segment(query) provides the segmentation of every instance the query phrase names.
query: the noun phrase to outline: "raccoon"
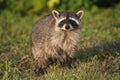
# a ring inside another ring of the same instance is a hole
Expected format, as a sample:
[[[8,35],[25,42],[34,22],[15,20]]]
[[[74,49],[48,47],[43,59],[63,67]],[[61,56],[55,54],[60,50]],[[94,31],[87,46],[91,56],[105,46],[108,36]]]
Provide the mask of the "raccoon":
[[[35,63],[36,69],[43,72],[44,67],[49,63],[47,62],[53,61],[57,61],[63,66],[71,66],[71,61],[74,55],[74,49],[77,44],[78,40],[79,40],[80,30],[81,25],[80,21],[83,15],[83,10],[81,10],[77,12],[60,12],[56,10],[54,10],[53,9],[52,14],[46,16],[41,19],[33,26],[31,38],[32,48],[32,53]]]

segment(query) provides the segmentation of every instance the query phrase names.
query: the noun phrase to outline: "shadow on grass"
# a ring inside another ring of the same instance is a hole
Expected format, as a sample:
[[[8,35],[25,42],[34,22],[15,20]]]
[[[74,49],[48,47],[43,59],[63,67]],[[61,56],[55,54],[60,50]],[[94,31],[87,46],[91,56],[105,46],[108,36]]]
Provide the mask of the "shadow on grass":
[[[119,74],[120,76],[120,41],[118,40],[119,41],[111,42],[104,42],[104,43],[97,46],[94,46],[90,48],[85,48],[81,50],[78,49],[77,53],[76,51],[76,55],[73,61],[74,64],[78,63],[77,64],[82,62],[89,63],[92,65],[95,65],[96,64],[95,61],[99,62],[99,71],[103,73],[106,73],[106,71],[112,74],[114,73],[115,74]]]
[[[75,60],[78,59],[81,61],[87,61],[94,57],[98,57],[96,58],[100,60],[105,60],[103,59],[110,57],[108,56],[119,57],[120,55],[120,41],[117,41],[113,42],[105,42],[102,44],[95,46],[94,46],[90,48],[85,48],[80,50],[79,48],[76,53]]]

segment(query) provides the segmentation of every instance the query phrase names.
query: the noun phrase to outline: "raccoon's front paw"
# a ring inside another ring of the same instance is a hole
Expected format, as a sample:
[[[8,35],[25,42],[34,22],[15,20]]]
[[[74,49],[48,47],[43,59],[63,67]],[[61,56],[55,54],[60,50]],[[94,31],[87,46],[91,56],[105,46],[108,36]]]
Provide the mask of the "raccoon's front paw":
[[[34,70],[35,74],[40,75],[45,75],[43,74],[47,73],[46,69],[40,69],[42,68]]]
[[[70,59],[69,61],[65,62],[67,61],[63,62],[60,63],[62,67],[67,67],[65,68],[71,69],[72,67],[72,61]]]

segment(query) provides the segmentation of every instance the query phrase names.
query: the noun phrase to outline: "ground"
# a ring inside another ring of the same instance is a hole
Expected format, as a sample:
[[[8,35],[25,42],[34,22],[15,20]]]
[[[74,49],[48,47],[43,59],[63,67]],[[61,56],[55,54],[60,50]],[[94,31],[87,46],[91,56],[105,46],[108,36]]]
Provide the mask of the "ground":
[[[73,68],[69,69],[61,67],[59,64],[55,64],[51,65],[47,68],[47,74],[46,74],[39,76],[34,73],[32,69],[33,67],[33,61],[31,55],[30,46],[31,48],[30,41],[30,37],[32,29],[33,24],[41,17],[39,16],[29,16],[21,17],[18,15],[13,14],[9,11],[3,11],[0,15],[0,79],[3,80],[119,80],[120,78],[120,5],[117,6],[113,8],[102,9],[97,11],[92,11],[84,10],[85,12],[84,16],[81,21],[82,26],[81,28],[80,39],[79,43],[76,48],[76,54],[75,56],[72,64]]]

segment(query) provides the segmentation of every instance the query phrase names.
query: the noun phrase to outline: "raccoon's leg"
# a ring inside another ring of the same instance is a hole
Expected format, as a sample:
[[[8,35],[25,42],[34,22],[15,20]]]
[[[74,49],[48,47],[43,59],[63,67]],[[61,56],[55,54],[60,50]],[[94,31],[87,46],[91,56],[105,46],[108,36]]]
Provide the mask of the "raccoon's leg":
[[[37,74],[44,74],[46,72],[45,69],[45,65],[47,60],[46,59],[46,55],[45,55],[43,50],[35,48],[32,48],[32,52],[34,60],[34,63],[35,69],[34,69]]]
[[[47,60],[43,57],[37,57],[39,58],[35,60],[35,64],[36,70],[35,71],[39,74],[44,74],[46,71],[46,64]]]
[[[64,61],[65,67],[66,65],[69,69],[70,68],[72,67],[71,63],[72,65],[73,55],[73,50],[71,49],[69,50],[63,51],[62,57],[64,58],[65,62]]]
[[[72,66],[71,65],[72,57],[71,59],[67,52],[63,52],[65,53],[61,56],[64,58],[64,66],[68,66],[66,67],[71,68]]]
[[[66,67],[71,68],[72,66],[71,67],[72,60],[67,54],[63,53],[61,54],[63,55],[59,55],[57,52],[57,59],[58,61],[62,67]]]
[[[61,54],[60,52],[61,56],[60,54],[58,59],[61,65],[61,66],[71,68],[72,66],[71,67],[71,62],[72,60],[66,52],[62,52]]]
[[[35,60],[35,69],[34,70],[36,74],[41,75],[39,74],[44,74],[46,71],[44,66],[43,68],[43,61],[42,63],[40,59],[37,60]]]
[[[62,50],[64,49],[59,48],[57,51],[56,56],[57,54],[57,58],[61,65],[61,66],[65,67],[66,66],[70,68],[71,66],[71,60],[69,56],[66,51]]]
[[[61,65],[65,64],[64,63],[64,59],[63,58],[59,53],[59,52],[54,53],[56,54],[56,58]]]

